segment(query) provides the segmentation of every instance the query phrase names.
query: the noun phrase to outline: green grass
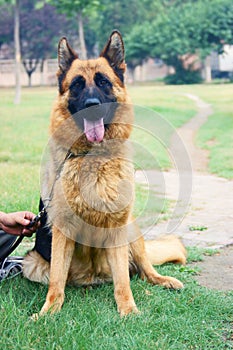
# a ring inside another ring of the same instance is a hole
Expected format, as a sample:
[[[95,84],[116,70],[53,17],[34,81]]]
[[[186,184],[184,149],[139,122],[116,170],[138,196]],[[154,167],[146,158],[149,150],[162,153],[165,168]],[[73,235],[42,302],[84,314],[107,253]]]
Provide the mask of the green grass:
[[[1,125],[0,152],[0,161],[1,165],[0,180],[0,210],[5,211],[31,210],[36,212],[38,206],[40,175],[40,164],[43,151],[47,143],[49,118],[52,102],[56,94],[55,88],[23,89],[22,102],[19,106],[13,104],[13,89],[1,89],[0,119]]]
[[[19,105],[12,104],[13,94],[13,90],[1,90],[1,103],[0,112],[1,128],[0,151],[0,161],[5,162],[22,163],[39,164],[41,159],[42,152],[46,144],[48,136],[48,127],[49,117],[53,99],[54,99],[56,92],[54,88],[52,89],[46,88],[45,91],[41,88],[35,89],[24,89],[23,94],[22,103]]]
[[[138,184],[137,183],[135,188],[136,192],[135,205],[133,214],[141,228],[147,227],[156,224],[157,222],[167,220],[169,216],[170,212],[169,210],[171,206],[171,202],[166,198],[161,197],[157,192],[150,188],[150,189],[146,186]]]
[[[141,313],[121,319],[117,313],[113,295],[113,288],[111,284],[88,290],[67,287],[65,303],[60,313],[53,316],[48,315],[34,322],[30,319],[31,313],[38,312],[44,301],[47,291],[47,287],[18,278],[6,281],[0,285],[0,309],[1,315],[0,322],[1,332],[0,349],[34,349],[38,350],[57,349],[71,350],[76,349],[88,350],[102,349],[131,349],[136,350],[147,349],[181,350],[192,349],[232,349],[232,343],[231,339],[232,305],[233,293],[222,293],[199,287],[192,277],[193,271],[186,269],[182,269],[178,266],[167,265],[158,269],[160,273],[172,275],[185,281],[186,287],[182,292],[169,291],[159,287],[154,287],[136,278],[132,280],[131,285],[135,300]]]
[[[211,104],[213,109],[213,114],[209,117],[207,122],[200,129],[197,136],[197,144],[204,149],[209,150],[209,162],[208,166],[210,172],[219,176],[230,179],[233,179],[233,108],[233,97],[232,99],[233,84],[226,84],[224,85],[220,84],[218,85],[194,85],[189,87],[179,88],[183,91],[197,95],[206,102]]]
[[[39,165],[31,164],[30,163],[16,164],[9,162],[1,164],[0,178],[1,190],[0,198],[1,204],[1,210],[9,212],[19,210],[33,210],[37,211],[40,185],[39,180]]]
[[[199,132],[197,141],[200,146],[210,151],[209,169],[213,173],[226,178],[233,179],[233,99],[232,97],[233,85],[231,84],[224,86],[219,86],[207,87],[211,93],[207,97],[203,90],[198,93],[209,102],[212,104],[214,111],[213,115],[209,117],[209,119],[205,125],[203,125]]]
[[[132,141],[137,143],[134,148],[136,152],[135,161],[136,168],[149,169],[155,169],[165,170],[171,167],[171,161],[169,153],[170,139],[176,128],[182,125],[195,115],[196,107],[193,101],[179,93],[175,87],[150,85],[138,87],[132,86],[129,89],[135,109],[135,126],[132,137]]]
[[[188,259],[187,258],[188,263],[202,261],[204,260],[204,256],[212,256],[218,254],[219,254],[219,250],[216,249],[195,247],[187,247]]]

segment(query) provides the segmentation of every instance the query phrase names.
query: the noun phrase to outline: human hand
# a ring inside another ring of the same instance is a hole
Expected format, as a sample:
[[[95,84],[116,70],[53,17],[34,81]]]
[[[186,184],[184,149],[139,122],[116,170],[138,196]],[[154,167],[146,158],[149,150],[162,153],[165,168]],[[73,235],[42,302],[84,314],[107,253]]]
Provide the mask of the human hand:
[[[6,232],[10,234],[16,235],[20,235],[22,234],[30,237],[36,230],[39,225],[36,223],[33,227],[29,228],[25,227],[30,224],[31,220],[33,220],[35,216],[36,215],[31,212],[26,211],[22,211],[20,212],[6,213],[0,212],[0,227]]]

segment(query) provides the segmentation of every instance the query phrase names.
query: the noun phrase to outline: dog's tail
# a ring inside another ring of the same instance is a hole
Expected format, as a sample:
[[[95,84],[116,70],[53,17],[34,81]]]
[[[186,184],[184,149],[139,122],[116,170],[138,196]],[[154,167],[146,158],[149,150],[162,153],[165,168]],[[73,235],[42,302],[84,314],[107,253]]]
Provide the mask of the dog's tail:
[[[145,247],[148,258],[152,265],[160,265],[169,262],[184,264],[186,263],[186,259],[187,255],[186,250],[182,242],[177,236],[173,235],[165,235],[158,238],[159,239],[151,240],[145,240]]]
[[[38,252],[34,250],[28,252],[26,256],[24,258],[22,264],[24,277],[25,277],[32,281],[41,283],[46,284],[48,284],[49,280],[49,273],[50,269],[49,264],[48,262],[44,260]]]

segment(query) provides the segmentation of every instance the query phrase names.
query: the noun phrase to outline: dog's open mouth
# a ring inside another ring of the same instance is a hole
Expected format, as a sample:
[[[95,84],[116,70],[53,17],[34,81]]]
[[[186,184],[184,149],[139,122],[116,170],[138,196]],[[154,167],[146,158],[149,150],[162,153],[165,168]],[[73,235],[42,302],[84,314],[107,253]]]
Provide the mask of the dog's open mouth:
[[[84,119],[84,132],[89,142],[100,142],[103,140],[105,131],[104,125],[103,118],[101,118],[97,120],[89,120],[85,118]]]

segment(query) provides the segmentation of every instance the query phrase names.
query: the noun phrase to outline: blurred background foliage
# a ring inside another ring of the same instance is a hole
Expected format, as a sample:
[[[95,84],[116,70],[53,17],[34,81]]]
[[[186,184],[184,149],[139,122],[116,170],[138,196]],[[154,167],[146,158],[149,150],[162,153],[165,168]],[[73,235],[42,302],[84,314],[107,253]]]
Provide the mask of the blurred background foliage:
[[[6,58],[12,58],[14,54],[14,42],[13,38],[14,26],[14,12],[17,4],[20,10],[20,38],[22,59],[35,59],[42,61],[47,58],[56,58],[57,42],[61,36],[66,36],[74,48],[79,52],[81,58],[94,57],[98,55],[112,30],[116,29],[120,30],[126,43],[126,56],[128,67],[133,68],[149,57],[155,57],[161,59],[168,65],[174,68],[176,74],[170,78],[170,82],[183,81],[188,70],[187,79],[198,83],[200,79],[197,73],[193,73],[192,65],[184,66],[182,56],[187,55],[197,54],[202,60],[214,50],[221,53],[224,45],[233,43],[233,0],[133,0],[129,2],[122,0],[43,0],[0,0],[0,46],[7,42],[9,49]]]

